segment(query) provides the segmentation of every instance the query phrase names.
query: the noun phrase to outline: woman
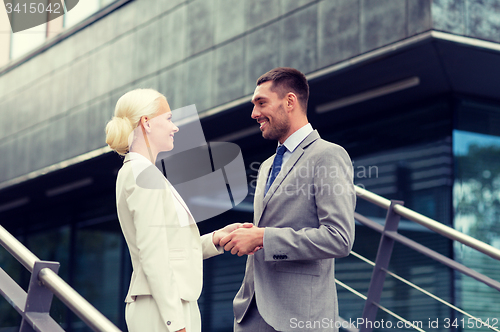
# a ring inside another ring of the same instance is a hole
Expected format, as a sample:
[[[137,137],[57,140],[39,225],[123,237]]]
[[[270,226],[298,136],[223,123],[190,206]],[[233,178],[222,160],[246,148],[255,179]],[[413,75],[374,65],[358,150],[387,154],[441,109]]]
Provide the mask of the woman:
[[[130,332],[177,331],[201,331],[201,321],[197,302],[202,286],[202,260],[222,253],[223,249],[219,245],[220,239],[242,224],[233,224],[215,232],[200,237],[196,224],[189,210],[180,196],[154,164],[158,152],[173,150],[174,135],[179,130],[172,121],[172,114],[166,98],[157,91],[149,89],[138,89],[126,93],[117,102],[114,116],[106,125],[106,143],[115,151],[121,155],[125,155],[124,164],[118,173],[116,191],[118,218],[131,255],[133,270],[129,291],[126,298],[126,322]]]

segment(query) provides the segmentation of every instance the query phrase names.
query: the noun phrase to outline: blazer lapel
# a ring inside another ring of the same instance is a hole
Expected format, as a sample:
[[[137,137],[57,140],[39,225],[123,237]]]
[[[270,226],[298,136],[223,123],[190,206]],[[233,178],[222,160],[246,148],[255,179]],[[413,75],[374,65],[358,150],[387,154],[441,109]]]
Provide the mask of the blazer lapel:
[[[304,149],[305,149],[312,143],[316,140],[320,138],[319,133],[315,129],[299,144],[292,154],[290,158],[284,166],[269,189],[267,195],[261,200],[262,204],[262,207],[259,212],[257,222],[257,226],[262,214],[271,198],[284,180],[304,153]],[[260,178],[256,188],[264,188],[267,180],[267,176],[269,173],[269,169],[271,165],[271,161],[267,167],[266,176],[262,176],[264,179],[262,184]],[[265,190],[259,190],[263,196]],[[274,155],[270,160],[274,160]],[[257,196],[254,198],[257,200]]]
[[[175,200],[176,199],[180,203],[192,220],[193,223],[195,223],[194,217],[192,215],[189,209],[182,198],[176,190],[170,183],[157,167],[144,157],[136,153],[129,153],[125,155],[124,163],[126,163],[135,160],[140,161],[132,164],[132,168],[136,182],[142,173],[146,170],[152,169],[160,176],[164,179],[166,185],[170,188]],[[151,188],[156,189],[164,188],[160,186],[159,188]]]
[[[269,201],[281,184],[286,177],[294,167],[298,160],[302,157],[304,151],[299,145],[292,154],[290,158],[281,170],[280,172],[269,189],[267,194],[264,198],[263,203],[263,211],[267,205]]]
[[[192,220],[194,221],[194,218],[191,213],[189,209],[182,198],[173,185],[171,185],[169,181],[164,177],[165,180],[167,185],[171,190],[172,193],[174,197],[174,199],[177,199],[186,211]]]
[[[263,211],[263,207],[264,193],[267,181],[271,167],[274,156],[265,161],[262,165],[259,171],[254,199],[254,218],[256,226],[257,226]]]

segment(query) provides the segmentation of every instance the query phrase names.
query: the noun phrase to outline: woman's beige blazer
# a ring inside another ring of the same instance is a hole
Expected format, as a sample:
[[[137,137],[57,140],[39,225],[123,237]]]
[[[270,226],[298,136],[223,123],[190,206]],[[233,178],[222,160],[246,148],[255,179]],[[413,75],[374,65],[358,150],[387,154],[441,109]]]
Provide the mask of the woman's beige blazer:
[[[188,301],[195,301],[199,298],[202,287],[202,260],[224,252],[222,248],[215,246],[212,242],[212,233],[200,237],[196,223],[184,201],[163,175],[148,159],[137,153],[130,152],[126,155],[123,166],[118,173],[116,189],[117,210],[120,224],[130,252],[133,268],[133,272],[126,302],[133,302],[138,295],[151,295],[157,304],[163,320],[171,332],[185,327],[181,299]]]

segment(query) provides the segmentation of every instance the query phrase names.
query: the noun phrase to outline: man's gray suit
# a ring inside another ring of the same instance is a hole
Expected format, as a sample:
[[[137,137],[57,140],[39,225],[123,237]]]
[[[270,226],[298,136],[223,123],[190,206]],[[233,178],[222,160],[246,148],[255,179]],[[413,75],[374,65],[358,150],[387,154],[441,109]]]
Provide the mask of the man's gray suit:
[[[238,323],[242,321],[254,295],[259,313],[268,324],[278,331],[297,331],[298,322],[311,322],[320,327],[313,331],[331,331],[338,314],[336,290],[334,276],[334,258],[348,256],[354,240],[354,212],[356,199],[354,194],[352,165],[349,156],[342,147],[321,139],[317,131],[313,131],[297,147],[278,175],[264,198],[264,191],[266,182],[274,159],[274,155],[265,161],[259,169],[256,191],[254,199],[254,224],[265,229],[263,249],[248,257],[244,281],[234,300],[234,308],[235,318]]]

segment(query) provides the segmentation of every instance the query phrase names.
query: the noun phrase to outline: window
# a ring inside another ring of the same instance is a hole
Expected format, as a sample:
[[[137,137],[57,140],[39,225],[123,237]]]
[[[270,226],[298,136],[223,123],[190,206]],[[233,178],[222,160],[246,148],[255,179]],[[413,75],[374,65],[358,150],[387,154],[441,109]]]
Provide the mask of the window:
[[[41,45],[48,39],[59,34],[64,29],[70,28],[83,21],[98,11],[116,0],[81,0],[69,11],[65,10],[65,14],[41,25],[19,32],[13,33],[10,24],[6,11],[1,11],[0,22],[0,67],[6,64],[10,61],[22,57]],[[13,19],[15,21],[15,12]]]
[[[0,10],[0,68],[4,65],[9,61],[10,57],[10,49],[11,29],[10,24],[6,10]]]
[[[454,224],[456,229],[500,249],[500,171],[500,105],[491,105],[465,100],[458,105],[456,127],[453,133],[453,151],[455,162],[455,176],[453,190]],[[462,300],[461,306],[464,310],[484,320],[497,314],[497,309],[500,304],[500,293],[494,291],[490,288],[467,276],[457,274],[457,298]],[[500,278],[500,268],[497,261],[473,249],[456,243],[454,250],[456,259],[465,265],[496,280]],[[481,297],[482,301],[478,304],[477,297]],[[480,328],[472,330],[479,332]]]
[[[38,46],[44,43],[46,39],[47,23],[22,31],[12,34],[11,54],[10,58],[14,59],[24,55]]]
[[[101,5],[101,0],[86,0],[84,1],[79,1],[75,7],[69,11],[65,13],[64,18],[64,28],[68,28],[82,21],[93,14],[98,11]]]

